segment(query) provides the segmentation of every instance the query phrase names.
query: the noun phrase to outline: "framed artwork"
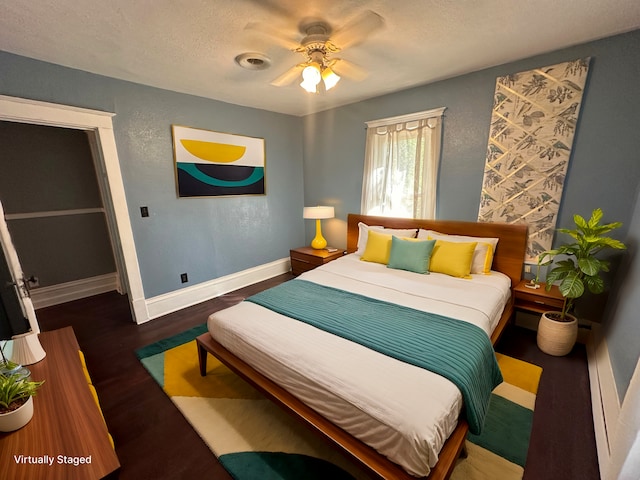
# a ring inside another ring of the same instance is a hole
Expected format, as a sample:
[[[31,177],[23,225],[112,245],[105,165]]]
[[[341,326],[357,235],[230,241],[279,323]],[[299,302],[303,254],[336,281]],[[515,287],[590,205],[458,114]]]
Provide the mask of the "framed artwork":
[[[197,197],[247,195],[265,195],[265,152],[264,139],[211,131],[181,126],[172,125],[172,131],[177,191],[178,197]]]

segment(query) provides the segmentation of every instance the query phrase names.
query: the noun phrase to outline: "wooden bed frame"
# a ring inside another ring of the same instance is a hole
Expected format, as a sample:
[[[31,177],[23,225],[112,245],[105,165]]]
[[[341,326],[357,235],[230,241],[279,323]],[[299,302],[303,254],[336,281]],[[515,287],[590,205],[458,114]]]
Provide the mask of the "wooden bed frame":
[[[271,380],[258,372],[218,343],[207,332],[197,337],[198,356],[201,376],[206,376],[207,353],[210,353],[266,396],[338,448],[376,477],[383,479],[417,480],[402,468],[329,421]],[[349,214],[348,219],[347,244],[347,253],[356,252],[359,231],[358,223],[383,226],[387,228],[419,228],[435,230],[441,233],[485,237],[499,237],[499,241],[496,249],[492,268],[509,276],[512,282],[512,290],[521,279],[526,246],[527,230],[526,225],[513,225],[489,223],[391,218]],[[468,424],[464,419],[460,419],[456,428],[444,445],[439,455],[439,460],[426,479],[432,480],[444,480],[449,478],[462,451],[468,430]],[[496,344],[500,336],[513,314],[513,295],[491,337],[492,344]]]

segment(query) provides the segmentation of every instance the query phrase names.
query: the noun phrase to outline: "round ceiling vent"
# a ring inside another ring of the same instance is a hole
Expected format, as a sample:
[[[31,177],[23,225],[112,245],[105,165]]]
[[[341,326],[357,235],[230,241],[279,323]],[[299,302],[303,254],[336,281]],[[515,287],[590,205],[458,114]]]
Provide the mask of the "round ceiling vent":
[[[235,62],[242,67],[246,69],[253,70],[263,70],[269,68],[271,64],[271,60],[266,55],[259,53],[251,52],[247,52],[239,55],[235,57]]]

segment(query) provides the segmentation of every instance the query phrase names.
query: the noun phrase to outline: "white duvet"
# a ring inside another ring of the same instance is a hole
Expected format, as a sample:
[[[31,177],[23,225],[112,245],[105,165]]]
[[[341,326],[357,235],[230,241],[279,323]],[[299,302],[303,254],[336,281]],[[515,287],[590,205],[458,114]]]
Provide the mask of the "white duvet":
[[[462,396],[455,385],[441,376],[391,358],[305,324],[273,312],[250,302],[243,302],[211,315],[208,320],[209,333],[223,346],[286,389],[334,423],[416,476],[426,476],[438,460],[438,454],[447,438],[455,429],[462,405]],[[486,275],[472,275],[473,279],[460,279],[440,274],[423,275],[388,268],[384,265],[361,261],[360,257],[352,254],[305,273],[298,278],[470,322],[480,327],[490,336],[511,294],[509,277],[497,272]]]

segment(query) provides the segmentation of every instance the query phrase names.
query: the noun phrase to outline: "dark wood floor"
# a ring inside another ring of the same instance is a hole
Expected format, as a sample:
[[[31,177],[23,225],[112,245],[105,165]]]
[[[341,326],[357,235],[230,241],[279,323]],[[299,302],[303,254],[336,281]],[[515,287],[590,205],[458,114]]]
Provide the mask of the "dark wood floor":
[[[290,274],[277,277],[140,325],[132,322],[127,298],[114,292],[38,310],[37,315],[43,332],[71,325],[85,354],[89,371],[98,393],[107,424],[116,444],[116,450],[122,466],[118,476],[121,480],[206,478],[231,480],[204,443],[138,361],[134,353],[136,349],[203,323],[211,312],[227,307],[254,293],[289,279]],[[579,344],[567,357],[551,357],[539,351],[535,344],[535,333],[518,327],[509,327],[496,349],[500,352],[539,365],[544,369],[538,394],[532,434],[524,480],[598,480],[599,476],[591,411],[589,383],[585,348]]]

